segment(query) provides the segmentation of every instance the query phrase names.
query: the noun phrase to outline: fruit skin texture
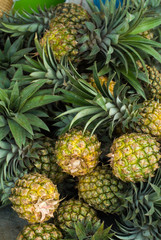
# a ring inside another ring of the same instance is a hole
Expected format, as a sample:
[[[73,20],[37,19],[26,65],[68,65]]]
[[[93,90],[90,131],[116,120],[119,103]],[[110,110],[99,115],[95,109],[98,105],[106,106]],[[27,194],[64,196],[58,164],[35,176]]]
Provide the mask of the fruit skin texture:
[[[59,198],[59,194],[57,188],[57,186],[53,184],[51,180],[46,177],[42,175],[37,173],[32,173],[34,174],[27,174],[25,175],[15,183],[15,187],[11,189],[11,194],[10,198],[9,198],[13,205],[13,209],[18,213],[19,217],[26,219],[29,223],[37,223],[46,221],[53,217],[53,213],[54,213],[58,206],[60,201]]]
[[[57,165],[56,160],[55,153],[55,149],[54,144],[55,146],[55,140],[52,139],[47,137],[44,137],[37,140],[36,143],[31,143],[29,147],[30,149],[30,153],[32,162],[31,171],[35,171],[39,173],[44,175],[52,180],[54,184],[57,184],[63,181],[67,176],[67,174],[63,172],[61,168]],[[37,145],[38,143],[38,147]]]
[[[73,228],[73,224],[78,221],[92,221],[92,223],[94,223],[98,221],[99,219],[97,218],[96,211],[93,209],[87,204],[80,200],[70,199],[70,200],[62,202],[57,211],[56,221],[61,229],[64,230],[67,228]]]
[[[122,193],[125,184],[114,176],[112,173],[111,169],[107,166],[97,166],[94,170],[94,171],[84,176],[79,176],[78,191],[79,197],[81,198],[91,206],[97,210],[102,211],[106,213],[114,213],[119,212],[119,209],[121,202],[118,196],[121,191]]]
[[[59,240],[63,239],[62,233],[60,232],[54,224],[50,223],[44,223],[40,224],[32,224],[24,227],[21,233],[19,233],[18,238],[17,236],[16,240],[31,240],[29,239],[36,240],[45,240],[43,239],[50,240]]]
[[[122,181],[129,182],[145,181],[149,177],[155,176],[154,175],[155,170],[159,168],[159,161],[161,157],[160,152],[160,145],[155,138],[147,134],[135,133],[131,133],[129,134],[125,134],[115,139],[111,147],[111,153],[107,155],[111,158],[111,166],[113,170],[113,173],[116,177],[121,179]]]
[[[137,123],[135,130],[138,132],[146,133],[156,137],[161,137],[161,104],[158,102],[151,100],[149,101],[145,101],[143,104],[142,108],[139,109],[139,113],[141,117]]]
[[[84,175],[90,172],[95,168],[98,163],[101,152],[100,147],[101,143],[100,143],[95,135],[90,136],[90,132],[89,131],[85,131],[84,135],[82,130],[75,129],[71,129],[71,130],[63,135],[61,135],[55,145],[55,152],[57,160],[57,164],[63,169],[63,171],[73,176],[73,177],[77,176]]]
[[[42,38],[41,37],[40,43],[42,47],[46,47],[47,42],[49,42],[51,48],[57,60],[60,61],[63,56],[67,55],[71,61],[78,62],[81,60],[78,57],[79,50],[78,43],[79,34],[78,32],[83,26],[85,22],[85,21],[89,20],[89,15],[87,11],[81,6],[73,3],[64,3],[57,5],[55,8],[55,16],[51,21],[49,30],[47,30]]]

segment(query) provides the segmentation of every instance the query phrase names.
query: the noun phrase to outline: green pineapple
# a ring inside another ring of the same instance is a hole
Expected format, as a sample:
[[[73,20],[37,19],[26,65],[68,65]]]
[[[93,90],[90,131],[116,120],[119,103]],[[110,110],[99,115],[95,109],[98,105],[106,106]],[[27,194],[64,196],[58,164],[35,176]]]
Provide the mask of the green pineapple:
[[[80,176],[79,178],[78,187],[78,191],[79,197],[89,204],[91,206],[97,210],[102,211],[106,213],[111,213],[111,214],[120,212],[120,206],[122,202],[119,196],[124,190],[124,183],[116,178],[112,173],[111,169],[107,166],[98,166],[92,171],[94,172],[89,173],[84,176]]]
[[[51,223],[42,223],[40,224],[32,224],[24,227],[22,231],[19,234],[16,239],[17,240],[30,240],[30,239],[34,240],[38,239],[41,240],[45,239],[58,240],[62,240],[63,236],[59,229],[53,224]]]
[[[83,131],[78,129],[72,128],[74,129],[72,129],[66,133],[60,136],[55,145],[55,151],[57,162],[57,163],[63,170],[65,172],[73,176],[73,177],[77,176],[84,175],[90,172],[95,168],[98,163],[100,154],[101,154],[100,145],[101,144],[98,140],[96,135],[90,135],[92,134],[88,131],[83,134]]]
[[[31,163],[30,171],[38,172],[39,173],[44,175],[50,179],[56,184],[57,184],[63,181],[68,175],[62,171],[62,169],[58,166],[56,162],[55,149],[55,141],[47,137],[43,137],[35,140],[35,144],[34,142],[30,143],[29,149],[27,154],[29,159]]]
[[[46,221],[53,217],[53,213],[55,212],[59,205],[60,199],[59,200],[59,195],[56,184],[55,186],[52,181],[43,175],[36,173],[32,173],[34,174],[27,174],[25,175],[20,179],[16,182],[14,188],[12,188],[11,193],[10,200],[12,204],[12,208],[18,213],[19,217],[25,219],[30,223],[37,223]]]
[[[77,222],[78,221],[83,221],[87,222],[88,221],[92,221],[93,224],[97,222],[99,220],[97,216],[96,211],[82,201],[73,199],[70,199],[70,200],[62,202],[58,208],[56,214],[56,222],[60,228],[64,231],[66,231],[66,228],[73,228],[74,226],[73,224]]]
[[[125,182],[129,182],[146,181],[149,176],[154,176],[155,170],[159,168],[159,162],[161,157],[160,152],[160,143],[153,137],[147,134],[137,133],[131,133],[129,134],[125,134],[115,139],[111,147],[111,151],[108,155],[110,158],[110,163],[113,170],[113,174],[118,178]]]

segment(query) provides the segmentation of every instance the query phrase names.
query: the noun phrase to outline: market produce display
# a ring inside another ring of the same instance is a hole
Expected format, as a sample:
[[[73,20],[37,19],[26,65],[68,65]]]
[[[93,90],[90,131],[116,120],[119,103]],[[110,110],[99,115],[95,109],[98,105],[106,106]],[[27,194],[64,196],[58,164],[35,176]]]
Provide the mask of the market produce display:
[[[27,220],[29,224],[23,228],[15,240],[62,240],[161,240],[161,234],[161,69],[161,0],[124,0],[98,1],[89,0],[85,1],[49,2],[45,6],[43,0],[38,7],[36,0],[33,9],[18,7],[21,1],[15,4],[11,3],[10,8],[3,9],[0,19],[0,209],[10,204],[20,218]]]

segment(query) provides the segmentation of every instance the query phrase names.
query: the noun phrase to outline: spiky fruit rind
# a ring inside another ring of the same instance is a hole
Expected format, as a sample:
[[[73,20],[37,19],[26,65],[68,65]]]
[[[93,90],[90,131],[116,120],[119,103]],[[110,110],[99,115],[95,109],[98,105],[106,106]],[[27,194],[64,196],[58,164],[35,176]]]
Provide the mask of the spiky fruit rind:
[[[59,195],[56,184],[55,186],[52,181],[46,177],[40,174],[36,173],[31,173],[33,174],[27,174],[25,175],[15,183],[15,187],[10,191],[12,192],[10,198],[9,198],[13,205],[13,209],[18,213],[19,217],[26,219],[29,223],[37,223],[46,221],[53,217],[53,214],[58,207],[60,202],[59,197]]]
[[[64,171],[73,176],[77,176],[84,175],[91,171],[95,168],[98,163],[101,152],[100,147],[101,143],[97,139],[96,135],[91,135],[89,131],[86,131],[83,135],[83,131],[78,129],[71,129],[70,131],[60,136],[58,140],[55,145],[55,150],[57,161],[57,163]]]
[[[79,49],[78,45],[78,41],[79,35],[78,30],[80,30],[86,21],[89,20],[89,15],[87,11],[79,5],[72,3],[62,3],[64,4],[59,4],[55,9],[55,17],[51,21],[49,30],[46,31],[40,42],[41,46],[46,47],[48,41],[57,61],[58,60],[59,62],[63,56],[68,56],[69,59],[74,62],[79,62],[80,60],[78,57]]]
[[[109,213],[114,213],[119,212],[119,209],[121,202],[118,196],[121,191],[122,191],[124,187],[124,183],[120,180],[115,177],[112,173],[112,170],[107,166],[97,166],[94,170],[94,171],[84,176],[80,176],[79,178],[78,189],[79,197],[81,198],[91,206],[97,210],[104,211],[102,212]]]
[[[92,223],[94,223],[98,221],[98,218],[96,214],[96,211],[93,209],[87,204],[82,201],[73,199],[71,199],[67,201],[62,202],[57,211],[57,222],[61,229],[65,230],[67,228],[72,228],[74,223],[78,221],[92,221]]]
[[[55,151],[55,140],[54,140],[50,138],[47,137],[43,138],[38,140],[40,141],[38,141],[40,145],[37,147],[35,145],[35,150],[33,144],[31,144],[31,155],[33,154],[32,160],[32,164],[33,166],[32,170],[44,175],[52,180],[54,184],[57,184],[63,181],[67,176],[67,174],[63,172],[56,162]]]
[[[136,126],[135,130],[138,132],[146,133],[152,135],[152,136],[161,137],[161,104],[158,102],[151,100],[150,101],[146,101],[144,102],[142,107],[139,110],[140,115],[141,117],[137,123]]]
[[[160,145],[152,135],[137,133],[131,133],[129,134],[125,134],[115,139],[111,147],[111,153],[107,156],[111,156],[111,166],[113,170],[113,174],[117,177],[126,182],[131,182],[144,181],[150,176],[154,176],[155,169],[159,168],[159,161],[161,157],[160,152]]]
[[[32,224],[24,227],[24,228],[21,233],[20,232],[16,240],[31,240],[29,239],[36,240],[42,240],[46,239],[53,240],[61,240],[63,238],[62,234],[54,224],[50,223],[44,223],[40,224]]]

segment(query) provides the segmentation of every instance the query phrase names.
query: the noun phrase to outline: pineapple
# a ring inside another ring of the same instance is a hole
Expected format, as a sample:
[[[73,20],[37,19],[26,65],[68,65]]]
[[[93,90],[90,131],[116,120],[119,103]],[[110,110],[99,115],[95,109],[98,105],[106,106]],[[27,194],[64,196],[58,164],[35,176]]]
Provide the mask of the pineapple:
[[[123,0],[123,4],[117,9],[114,7],[115,3],[106,1],[105,5],[101,6],[101,11],[91,2],[88,3],[91,10],[89,15],[87,11],[80,6],[72,3],[63,3],[53,8],[38,13],[28,14],[24,17],[19,14],[14,16],[10,16],[8,20],[4,19],[1,23],[1,29],[5,32],[11,33],[14,36],[23,36],[30,41],[28,41],[30,45],[36,32],[38,33],[38,38],[41,39],[41,43],[44,47],[49,40],[52,49],[53,49],[57,59],[59,60],[62,56],[67,55],[76,65],[79,61],[86,60],[93,63],[97,59],[108,63],[114,59],[116,59],[117,63],[126,66],[126,73],[130,63],[136,67],[134,63],[136,58],[143,60],[140,54],[140,50],[153,56],[158,59],[156,50],[148,51],[141,45],[147,46],[147,44],[152,48],[159,45],[153,41],[146,39],[138,34],[140,33],[139,25],[142,21],[143,17],[145,18],[145,24],[148,18],[145,14],[147,9],[146,10],[141,2],[137,8],[138,14],[135,13],[136,9],[129,7],[131,0]],[[157,26],[161,23],[157,19],[153,19],[153,22],[152,26],[147,24],[141,28],[142,31],[151,29],[153,26]]]
[[[59,195],[57,188],[57,186],[52,183],[52,181],[43,175],[37,173],[33,173],[31,174],[26,174],[20,179],[16,182],[14,188],[11,189],[11,194],[10,198],[9,198],[13,206],[12,207],[18,214],[21,218],[25,219],[30,223],[41,223],[50,219],[51,218],[58,207],[60,202]]]
[[[43,223],[39,224],[32,224],[24,227],[22,231],[19,234],[16,239],[17,240],[41,240],[45,239],[52,240],[62,240],[63,237],[61,232],[57,228],[54,224],[50,223]]]
[[[97,139],[96,135],[92,135],[92,137],[90,131],[86,131],[83,135],[83,131],[78,129],[73,128],[65,134],[61,135],[55,145],[55,151],[57,162],[57,163],[63,170],[65,172],[73,176],[73,177],[77,176],[84,175],[90,172],[95,168],[98,163],[101,152],[100,147],[101,143]]]
[[[157,70],[155,66],[150,66],[146,64],[146,69],[148,74],[149,80],[149,84],[144,84],[147,89],[148,97],[150,98],[159,99],[160,101],[161,97],[161,73]],[[138,68],[143,72],[145,72],[145,68],[144,70],[143,66],[140,61],[137,61]]]
[[[150,101],[145,101],[144,100],[143,105],[140,109],[139,107],[139,112],[141,117],[136,124],[134,129],[138,132],[146,133],[156,137],[159,138],[161,137],[161,105],[159,102],[152,100],[148,100]]]
[[[55,16],[51,21],[49,30],[46,31],[44,35],[41,39],[40,44],[45,47],[48,41],[54,53],[57,60],[60,61],[62,56],[67,55],[70,60],[73,61],[80,61],[80,58],[78,56],[79,50],[77,37],[79,36],[78,31],[79,30],[83,27],[84,23],[89,20],[89,15],[87,11],[82,7],[79,5],[73,3],[67,4],[69,3],[62,3],[64,4],[59,4],[55,9]]]
[[[96,211],[90,207],[85,203],[83,201],[72,199],[70,199],[70,200],[62,202],[57,210],[56,215],[56,221],[60,228],[64,231],[66,231],[66,228],[73,228],[75,222],[76,223],[78,221],[92,221],[92,223],[96,223],[99,220],[96,214]]]
[[[54,183],[55,184],[57,184],[63,181],[67,176],[67,174],[63,172],[61,168],[57,165],[56,161],[54,145],[55,145],[55,141],[47,137],[43,137],[39,139],[36,139],[35,142],[30,143],[29,149],[27,155],[29,155],[28,159],[30,160],[31,164],[30,171],[38,172],[38,173],[42,174],[51,179]]]
[[[9,13],[9,12],[11,9],[13,4],[13,0],[4,0],[6,1],[0,0],[0,17],[2,17],[4,13],[5,11],[5,13]]]
[[[112,173],[111,169],[107,166],[97,166],[93,171],[93,172],[87,174],[87,175],[79,177],[78,187],[78,191],[79,197],[89,204],[91,206],[97,210],[102,211],[106,213],[116,213],[120,211],[121,200],[120,200],[119,196],[121,192],[123,192],[125,184],[120,180],[115,177]]]
[[[154,176],[155,170],[159,168],[159,162],[161,157],[160,152],[160,146],[159,142],[157,142],[155,138],[147,134],[135,133],[131,133],[129,134],[125,134],[114,140],[111,149],[111,153],[108,154],[108,157],[110,157],[111,166],[113,170],[113,174],[118,178],[119,178],[123,181],[128,182],[133,182],[144,181],[150,176]]]

